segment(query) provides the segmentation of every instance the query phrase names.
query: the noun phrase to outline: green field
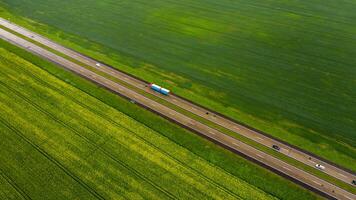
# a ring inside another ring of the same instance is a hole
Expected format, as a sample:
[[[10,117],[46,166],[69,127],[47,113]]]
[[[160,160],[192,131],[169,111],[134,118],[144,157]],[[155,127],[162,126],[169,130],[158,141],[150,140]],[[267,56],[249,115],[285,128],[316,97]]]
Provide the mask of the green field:
[[[3,7],[0,16],[7,18],[75,49],[111,64],[120,69],[150,81],[164,85],[179,94],[300,147],[356,171],[356,124],[354,118],[356,114],[356,25],[356,2],[341,0],[336,2],[332,0],[288,1],[277,0],[229,1],[196,0],[170,1],[156,0],[148,2],[140,0],[128,1],[102,0],[74,1],[14,0],[1,0]],[[23,16],[28,19],[18,17]]]
[[[0,143],[1,147],[0,158],[0,199],[141,199],[167,199],[171,198],[192,199],[292,199],[300,198],[307,199],[317,199],[318,197],[294,184],[204,140],[200,137],[186,131],[145,110],[54,65],[0,40]]]

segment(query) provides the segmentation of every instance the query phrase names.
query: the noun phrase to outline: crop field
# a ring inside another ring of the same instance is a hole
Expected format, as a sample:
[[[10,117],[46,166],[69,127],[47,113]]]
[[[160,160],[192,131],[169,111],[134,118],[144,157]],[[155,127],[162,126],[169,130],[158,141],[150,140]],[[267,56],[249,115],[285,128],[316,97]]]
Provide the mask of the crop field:
[[[355,171],[356,153],[356,123],[354,117],[356,113],[356,3],[352,1],[317,0],[303,1],[262,0],[244,1],[213,0],[181,1],[154,0],[149,2],[141,0],[123,1],[110,0],[66,1],[54,0],[50,1],[40,0],[1,0],[1,17],[8,18],[15,22],[61,43],[149,81],[155,82],[171,89],[176,93],[286,141]]]
[[[0,158],[0,199],[136,199],[168,199],[172,198],[191,199],[292,199],[301,197],[305,199],[317,199],[318,197],[294,184],[204,140],[200,137],[186,131],[143,109],[56,66],[0,40],[0,143],[1,147]]]

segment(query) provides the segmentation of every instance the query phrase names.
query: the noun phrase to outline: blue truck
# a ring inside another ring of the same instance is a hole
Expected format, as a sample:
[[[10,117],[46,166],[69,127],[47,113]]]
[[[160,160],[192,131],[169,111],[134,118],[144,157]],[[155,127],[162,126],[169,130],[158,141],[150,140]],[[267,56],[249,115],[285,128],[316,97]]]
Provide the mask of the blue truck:
[[[150,85],[149,83],[149,87],[153,90],[167,96],[170,94],[170,90],[163,88],[155,84],[151,83]]]

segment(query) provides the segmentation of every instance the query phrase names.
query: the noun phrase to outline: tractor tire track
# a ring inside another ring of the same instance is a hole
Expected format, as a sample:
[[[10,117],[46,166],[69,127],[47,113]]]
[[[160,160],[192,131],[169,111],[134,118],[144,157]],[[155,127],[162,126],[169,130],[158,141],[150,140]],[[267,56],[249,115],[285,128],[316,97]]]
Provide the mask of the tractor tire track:
[[[23,190],[16,184],[16,182],[12,180],[9,176],[5,174],[1,168],[0,169],[0,176],[4,178],[9,185],[11,185],[15,191],[25,199],[28,200],[32,200],[32,198]]]
[[[101,150],[106,156],[110,155],[110,159],[115,157],[109,153],[105,151],[103,151],[103,149],[88,138],[82,135],[76,130],[71,127],[64,122],[60,120],[50,113],[43,109],[39,106],[15,90],[0,81],[0,85],[2,85],[9,89],[11,91],[16,95],[24,100],[31,105],[37,110],[53,120],[59,124],[65,127],[79,137],[83,139],[91,145],[96,148]],[[122,162],[115,159],[115,161],[127,170],[131,172],[139,178],[145,181],[153,187],[165,194],[172,199],[176,199],[173,194],[159,186],[154,183],[136,170]]]

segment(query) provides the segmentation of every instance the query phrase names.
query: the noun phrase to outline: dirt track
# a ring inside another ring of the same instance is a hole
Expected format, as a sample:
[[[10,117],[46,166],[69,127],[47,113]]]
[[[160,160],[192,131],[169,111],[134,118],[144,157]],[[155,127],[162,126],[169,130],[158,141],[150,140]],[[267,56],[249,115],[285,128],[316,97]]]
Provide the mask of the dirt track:
[[[0,37],[29,51],[58,64],[65,68],[74,72],[119,94],[129,99],[133,99],[139,104],[171,120],[176,122],[233,151],[238,152],[268,167],[281,174],[285,175],[294,179],[309,187],[335,198],[342,199],[356,199],[355,195],[352,194],[333,185],[310,174],[301,170],[258,150],[235,139],[205,125],[141,95],[121,85],[103,77],[78,65],[67,60],[1,29],[0,30]],[[294,155],[289,146],[285,147],[281,144],[261,134],[228,120],[214,114],[206,115],[206,110],[188,102],[176,96],[171,97],[163,97],[181,107],[221,125],[241,134],[245,134],[255,140],[266,145],[278,144],[282,147],[282,151],[288,151],[287,154]],[[137,84],[133,86],[139,87],[145,90],[146,83],[105,66],[101,66],[100,68],[108,73],[116,76],[129,83],[131,82]],[[67,54],[71,51],[71,56],[79,61],[92,66],[97,62],[93,60],[70,50],[62,47],[57,44],[48,44],[44,44],[61,52]],[[39,42],[44,38],[30,33],[30,37]],[[330,166],[344,173],[349,173],[332,166]],[[307,162],[315,162],[314,158],[310,161],[307,156]],[[350,174],[346,177],[352,178],[354,174]],[[25,29],[16,27],[17,31]],[[325,166],[330,167],[325,162]],[[336,171],[332,173],[341,173]],[[149,89],[147,92],[151,92]]]

